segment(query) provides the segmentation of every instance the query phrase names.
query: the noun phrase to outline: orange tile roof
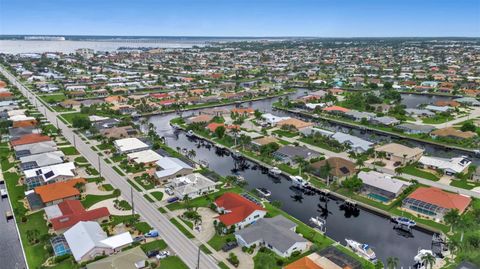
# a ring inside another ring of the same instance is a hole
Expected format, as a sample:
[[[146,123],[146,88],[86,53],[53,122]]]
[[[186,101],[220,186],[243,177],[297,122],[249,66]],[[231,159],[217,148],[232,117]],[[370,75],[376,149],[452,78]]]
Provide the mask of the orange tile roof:
[[[213,122],[209,124],[205,127],[208,129],[212,132],[216,132],[214,131],[220,126],[224,126],[225,128],[225,124],[221,123],[215,123]]]
[[[3,81],[0,80],[0,88],[5,88],[7,85],[7,83]]]
[[[346,112],[351,111],[348,109],[343,107],[337,106],[329,106],[331,107],[327,107],[322,110],[325,111],[331,111]]]
[[[79,200],[66,200],[58,204],[59,209],[62,213],[62,216],[50,219],[53,229],[57,231],[69,228],[73,226],[77,223],[81,221],[94,221],[98,219],[110,216],[109,209],[105,207],[89,210],[87,212]]]
[[[80,193],[77,188],[73,187],[78,183],[86,183],[85,179],[81,178],[73,179],[67,181],[63,181],[45,185],[37,187],[34,190],[40,197],[43,203],[46,203],[75,196],[80,195]]]
[[[10,143],[14,148],[14,146],[30,144],[34,143],[47,141],[51,141],[51,139],[49,136],[38,134],[28,134],[22,136],[18,139],[10,141]]]
[[[264,208],[238,194],[234,193],[225,193],[220,197],[215,200],[215,204],[219,207],[223,208],[227,211],[231,211],[229,213],[223,214],[218,217],[221,222],[228,226],[236,224],[242,221],[249,216],[255,211],[258,210],[265,211]]]
[[[291,125],[295,127],[297,129],[301,129],[306,127],[313,126],[313,123],[307,122],[294,118],[290,118],[278,122],[277,125],[280,126],[287,125]]]
[[[420,187],[408,196],[408,197],[444,208],[451,209],[458,209],[460,213],[463,213],[471,202],[471,198],[469,197],[453,193],[450,193],[437,188],[431,187]]]
[[[324,268],[318,265],[307,256],[305,256],[298,260],[285,266],[284,269],[322,269]]]
[[[10,92],[0,92],[0,99],[11,97],[14,95]]]
[[[12,123],[12,127],[14,128],[23,127],[32,127],[37,125],[37,121],[35,120],[25,120],[21,121],[17,121]]]
[[[255,110],[253,108],[249,107],[250,108],[233,108],[231,111],[231,112],[241,114],[253,114]]]

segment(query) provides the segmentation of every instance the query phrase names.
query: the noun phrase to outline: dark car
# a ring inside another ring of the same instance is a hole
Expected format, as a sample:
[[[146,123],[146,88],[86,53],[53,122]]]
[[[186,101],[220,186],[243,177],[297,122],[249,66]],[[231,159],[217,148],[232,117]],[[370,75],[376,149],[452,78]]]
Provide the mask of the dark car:
[[[149,252],[148,250],[146,254],[148,258],[157,257],[155,256],[159,254],[159,250],[150,250]]]
[[[238,245],[238,243],[234,241],[230,241],[232,242],[227,242],[222,248],[223,251],[226,252],[227,252],[237,247]]]
[[[177,197],[171,197],[173,198],[169,198],[167,201],[168,203],[172,203],[177,201],[180,199]]]

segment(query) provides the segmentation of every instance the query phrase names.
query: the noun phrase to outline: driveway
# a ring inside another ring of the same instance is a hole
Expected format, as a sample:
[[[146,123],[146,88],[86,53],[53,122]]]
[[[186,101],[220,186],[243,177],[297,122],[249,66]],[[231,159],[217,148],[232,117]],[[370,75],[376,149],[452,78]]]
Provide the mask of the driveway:
[[[103,207],[107,207],[111,215],[122,216],[129,215],[133,214],[131,210],[120,210],[114,207],[114,200],[118,199],[116,198],[110,198],[112,199],[103,200],[95,204],[89,208],[89,210]]]

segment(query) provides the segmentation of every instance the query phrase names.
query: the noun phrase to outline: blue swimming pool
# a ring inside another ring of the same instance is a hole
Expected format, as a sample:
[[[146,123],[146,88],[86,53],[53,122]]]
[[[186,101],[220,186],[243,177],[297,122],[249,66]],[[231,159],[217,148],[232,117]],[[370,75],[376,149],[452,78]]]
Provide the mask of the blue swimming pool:
[[[379,201],[382,202],[386,203],[390,201],[390,199],[381,195],[380,195],[373,193],[369,193],[368,196],[369,197]]]

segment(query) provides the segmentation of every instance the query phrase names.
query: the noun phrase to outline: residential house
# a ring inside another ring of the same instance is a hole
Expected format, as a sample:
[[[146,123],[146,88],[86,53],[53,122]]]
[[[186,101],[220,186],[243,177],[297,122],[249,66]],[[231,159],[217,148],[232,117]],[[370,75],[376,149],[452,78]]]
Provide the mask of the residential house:
[[[378,200],[382,202],[387,202],[399,196],[411,183],[396,179],[391,177],[391,175],[375,171],[360,171],[357,176],[363,183],[361,192],[365,195],[371,198]]]
[[[428,156],[422,156],[419,160],[418,164],[421,168],[426,169],[438,170],[442,170],[445,175],[449,175],[451,176],[455,175],[459,173],[464,173],[468,171],[468,168],[472,162],[466,156],[462,156],[449,159],[445,158],[436,157]]]
[[[444,128],[436,130],[430,133],[430,135],[434,138],[441,137],[441,138],[462,139],[470,139],[477,136],[478,135],[474,132],[468,131],[464,132],[456,129],[452,127],[446,127],[448,128]]]
[[[41,142],[35,143],[16,146],[12,149],[14,149],[16,158],[19,159],[19,158],[31,155],[39,154],[47,152],[52,152],[57,150],[57,146],[55,142],[53,141],[44,141],[46,142]]]
[[[470,197],[445,191],[434,187],[419,187],[406,198],[403,200],[402,207],[430,218],[434,218],[440,221],[450,210],[457,209],[461,215],[468,207],[472,200]]]
[[[163,157],[156,162],[157,167],[158,167],[155,173],[155,178],[160,181],[167,181],[167,180],[182,176],[185,176],[193,172],[194,168],[190,165],[177,158],[171,157]]]
[[[320,153],[307,148],[308,147],[300,146],[293,146],[287,145],[280,148],[276,151],[273,153],[273,157],[280,161],[284,163],[291,164],[296,164],[296,158],[300,158],[306,161],[320,157],[321,155]]]
[[[148,258],[143,250],[138,245],[137,247],[127,250],[122,251],[114,254],[110,256],[88,264],[86,266],[87,269],[140,269],[147,267],[147,262]]]
[[[108,138],[120,139],[125,138],[132,138],[138,136],[138,131],[134,128],[132,126],[128,125],[129,126],[114,127],[100,130],[100,134]]]
[[[50,166],[32,169],[23,171],[25,176],[24,183],[27,187],[27,189],[31,189],[35,187],[55,182],[64,181],[75,177],[75,166],[73,162],[66,163],[62,163]]]
[[[335,133],[327,130],[326,130],[314,127],[306,127],[308,128],[304,128],[299,132],[306,136],[312,135],[319,134],[326,137],[330,137]]]
[[[273,126],[280,122],[286,120],[291,118],[289,117],[282,117],[274,115],[270,113],[265,113],[261,115],[261,116],[264,122],[269,125]]]
[[[353,152],[358,153],[362,153],[366,151],[371,148],[374,144],[370,142],[355,136],[354,136],[340,132],[336,132],[331,138],[336,140],[340,143],[348,145]]]
[[[300,131],[304,128],[310,127],[314,125],[314,124],[310,122],[306,122],[295,118],[288,118],[290,119],[285,119],[278,122],[276,124],[277,127],[287,126],[291,126],[297,130]]]
[[[385,158],[395,163],[400,163],[403,165],[416,162],[422,157],[424,150],[420,148],[411,148],[400,144],[394,143],[390,143],[374,148],[377,155],[381,154],[385,154]]]
[[[406,107],[405,112],[409,115],[420,117],[431,117],[435,116],[435,113],[431,111],[426,109],[411,108],[407,108]]]
[[[28,135],[23,135],[23,136],[17,139],[11,140],[10,143],[12,147],[16,147],[17,146],[31,144],[40,142],[51,141],[51,139],[49,136],[38,134],[26,134]]]
[[[20,167],[22,170],[26,170],[38,168],[63,163],[65,156],[63,152],[61,151],[55,151],[51,152],[46,152],[34,155],[25,156],[19,158],[20,162]]]
[[[428,105],[424,108],[426,109],[437,113],[446,113],[452,110],[453,110],[453,108],[448,106],[438,106],[432,105]]]
[[[163,157],[154,151],[149,149],[149,150],[140,151],[127,154],[127,158],[129,162],[134,162],[137,164],[142,164],[148,166],[150,166],[154,164],[159,160],[163,158]]]
[[[149,149],[149,146],[137,138],[126,138],[122,139],[119,139],[114,141],[114,145],[118,152],[122,154],[126,154],[134,152],[137,152]]]
[[[310,168],[313,174],[321,178],[325,178],[330,175],[330,179],[337,180],[342,180],[345,178],[355,174],[357,170],[355,163],[343,158],[337,157],[330,157],[330,158],[323,160],[318,161],[310,164]]]
[[[373,117],[374,119],[375,115],[374,113],[358,111],[354,110],[350,110],[343,113],[345,117],[349,118],[355,121],[359,122],[365,119],[365,120],[370,121]]]
[[[192,173],[194,174],[189,174],[181,177],[177,177],[170,180],[166,186],[172,188],[174,195],[180,199],[183,199],[188,196],[191,199],[195,198],[214,191],[216,186],[216,183],[199,173]]]
[[[227,192],[215,200],[214,203],[217,207],[216,210],[221,214],[218,218],[220,222],[221,222],[228,228],[234,225],[236,229],[242,229],[254,223],[265,216],[267,212],[262,206],[236,193]]]
[[[10,140],[15,140],[20,138],[25,135],[30,134],[40,134],[41,132],[41,130],[35,126],[31,126],[27,127],[23,127],[13,128],[9,128],[9,136]]]
[[[400,123],[400,121],[393,117],[385,116],[381,117],[374,117],[371,119],[370,120],[371,123],[376,124],[387,126],[394,126]]]
[[[194,116],[190,117],[185,120],[185,121],[187,124],[198,123],[205,123],[210,122],[213,118],[213,116],[212,115],[204,114],[200,114],[202,115]]]
[[[395,128],[402,130],[406,133],[409,134],[428,134],[434,130],[435,130],[435,127],[428,125],[420,125],[409,123],[402,123],[404,124],[397,125]]]
[[[251,141],[251,144],[253,148],[258,150],[260,147],[271,143],[278,143],[279,141],[278,139],[272,136],[267,136],[259,138],[258,138]]]
[[[272,218],[262,218],[255,223],[241,230],[235,232],[236,239],[239,245],[247,247],[254,245],[268,248],[278,255],[284,258],[291,256],[293,252],[302,252],[308,249],[310,242],[295,232],[296,230],[297,224],[281,215],[278,215]]]
[[[104,207],[88,210],[85,209],[82,204],[79,200],[65,200],[59,203],[51,205],[44,208],[45,213],[48,221],[52,226],[53,230],[58,234],[62,234],[66,230],[70,228],[80,221],[96,221],[100,223],[104,221],[109,219],[110,213],[108,208]]]
[[[91,260],[98,256],[109,255],[118,252],[123,248],[132,244],[133,240],[129,232],[126,232],[109,237],[108,236],[97,222],[87,221],[88,222],[80,221],[64,233],[65,239],[76,262],[81,263]]]
[[[75,186],[78,184],[86,184],[86,180],[82,178],[77,178],[75,179],[48,184],[41,186],[35,187],[33,191],[29,191],[27,195],[27,200],[31,209],[40,208],[60,203],[66,200],[76,200],[80,199],[81,192]]]

